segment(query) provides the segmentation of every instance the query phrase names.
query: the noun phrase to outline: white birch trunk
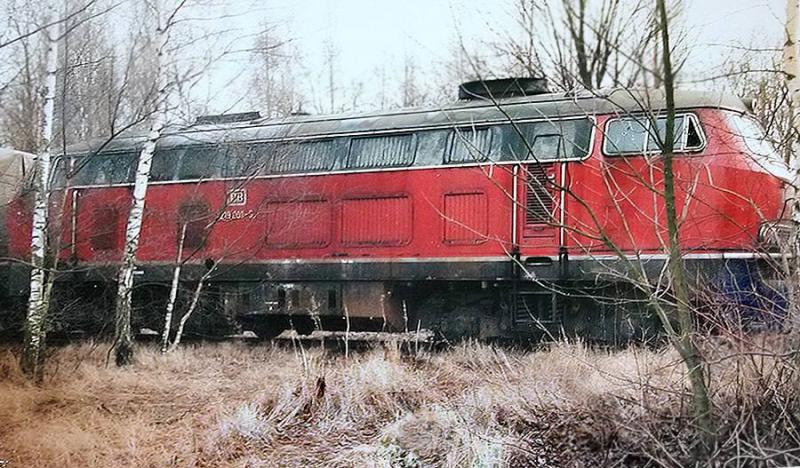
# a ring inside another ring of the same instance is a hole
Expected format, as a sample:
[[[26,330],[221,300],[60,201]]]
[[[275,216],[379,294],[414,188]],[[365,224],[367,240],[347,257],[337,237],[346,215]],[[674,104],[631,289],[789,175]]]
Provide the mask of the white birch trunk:
[[[186,313],[181,318],[174,340],[169,348],[168,352],[172,352],[176,350],[181,341],[185,325],[188,320],[196,308],[205,282],[211,275],[215,269],[215,266],[205,273],[198,283],[193,294],[192,300]]]
[[[136,254],[138,249],[145,205],[145,201],[154,151],[165,123],[168,97],[166,68],[163,60],[167,42],[166,25],[162,24],[159,14],[158,41],[158,68],[157,75],[158,85],[157,108],[153,114],[148,139],[140,154],[137,167],[129,216],[127,225],[123,259],[119,274],[116,307],[116,320],[114,350],[117,365],[122,366],[130,363],[133,353],[133,346],[131,332],[131,300],[136,262]]]
[[[785,42],[783,52],[783,69],[789,96],[790,119],[794,133],[789,164],[793,179],[792,186],[788,194],[791,198],[792,219],[796,222],[800,222],[800,201],[798,197],[800,185],[800,65],[798,59],[798,26],[800,26],[800,0],[787,0],[786,9]],[[789,280],[787,284],[789,330],[795,346],[800,342],[800,306],[797,295],[800,272],[800,259],[796,248],[798,232],[795,232],[787,247],[787,251],[795,255],[794,272],[790,271],[792,267],[787,267],[787,273]]]
[[[800,209],[797,202],[797,196],[800,179],[800,141],[797,137],[800,132],[800,79],[800,63],[798,59],[798,26],[800,26],[800,0],[787,0],[786,9],[785,42],[783,52],[783,66],[790,103],[790,118],[793,129],[796,133],[796,137],[792,139],[792,148],[790,166],[793,173],[793,185],[795,201],[793,205],[793,216],[796,221],[800,221]]]
[[[45,97],[43,109],[43,126],[42,135],[44,147],[37,157],[34,185],[35,200],[33,212],[31,243],[31,274],[29,304],[27,312],[23,352],[21,358],[21,369],[28,375],[38,380],[42,378],[43,351],[46,331],[45,326],[49,304],[45,262],[47,243],[48,206],[50,190],[50,183],[52,140],[55,100],[58,46],[57,41],[57,26],[53,25],[45,30],[48,39],[47,44],[46,62]]]
[[[184,223],[182,227],[178,248],[178,252],[171,285],[170,293],[166,309],[164,328],[162,333],[161,354],[167,353],[169,346],[169,337],[171,325],[177,294],[181,272],[184,243],[187,225]]]

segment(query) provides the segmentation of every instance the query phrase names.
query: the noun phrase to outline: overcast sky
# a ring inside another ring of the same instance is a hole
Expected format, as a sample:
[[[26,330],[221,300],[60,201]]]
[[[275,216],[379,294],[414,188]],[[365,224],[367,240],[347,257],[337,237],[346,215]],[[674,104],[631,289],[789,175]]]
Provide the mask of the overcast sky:
[[[295,42],[305,65],[307,85],[324,89],[324,49],[326,42],[332,43],[338,51],[337,64],[337,81],[343,85],[366,79],[365,86],[376,86],[369,79],[379,67],[396,73],[405,56],[412,56],[424,75],[434,74],[450,52],[452,43],[459,35],[475,49],[509,26],[511,20],[507,13],[509,0],[260,0],[239,0],[224,7],[232,15],[227,21],[246,42],[265,24],[278,24],[282,34]],[[691,54],[683,77],[686,81],[710,76],[725,57],[735,53],[735,47],[780,47],[783,33],[784,0],[739,1],[731,0],[684,0],[685,10],[682,20]],[[216,65],[198,91],[209,104],[211,112],[232,108],[245,111],[250,107],[246,100],[249,58],[245,53]],[[703,87],[703,83],[689,83],[684,86]]]

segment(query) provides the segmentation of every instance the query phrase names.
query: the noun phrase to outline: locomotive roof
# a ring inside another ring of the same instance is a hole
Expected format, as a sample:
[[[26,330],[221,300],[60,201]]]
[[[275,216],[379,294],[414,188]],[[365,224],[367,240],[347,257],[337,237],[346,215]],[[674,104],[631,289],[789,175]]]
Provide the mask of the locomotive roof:
[[[658,89],[614,89],[597,92],[556,93],[491,100],[485,99],[465,100],[434,108],[416,108],[367,113],[353,113],[293,116],[277,119],[261,119],[223,124],[198,124],[182,127],[172,127],[164,130],[158,146],[164,147],[237,141],[252,141],[332,136],[343,134],[376,131],[398,131],[432,127],[443,127],[526,119],[554,119],[567,117],[630,113],[663,110],[666,106],[665,93]],[[747,107],[742,100],[731,94],[707,91],[677,90],[675,94],[676,109],[718,108],[747,113]],[[117,137],[102,149],[110,151],[132,149],[140,146],[147,139],[146,131]],[[70,146],[69,153],[85,153],[99,148],[100,142]]]

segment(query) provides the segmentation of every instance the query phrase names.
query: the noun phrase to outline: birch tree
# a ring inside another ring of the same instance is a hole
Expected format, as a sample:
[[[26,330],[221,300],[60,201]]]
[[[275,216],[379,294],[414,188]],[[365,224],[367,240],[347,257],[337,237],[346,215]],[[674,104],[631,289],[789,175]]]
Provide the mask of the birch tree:
[[[789,119],[796,135],[800,130],[800,85],[800,63],[798,59],[798,46],[797,42],[798,34],[798,25],[800,25],[800,0],[787,0],[786,9],[785,41],[783,51],[783,69],[789,96]],[[798,181],[800,166],[798,162],[800,154],[800,139],[795,137],[791,143],[790,166],[794,173],[796,187]],[[798,215],[797,204],[794,208],[794,214],[796,221]]]
[[[791,200],[792,220],[800,223],[800,201],[798,197],[800,185],[800,123],[800,64],[798,57],[798,28],[800,24],[800,0],[787,0],[786,7],[785,41],[783,51],[783,68],[788,96],[789,119],[791,135],[790,139],[791,147],[788,152],[789,158],[789,165],[793,178]],[[800,276],[800,265],[794,264],[794,275],[788,270],[787,292],[789,299],[789,327],[792,347],[796,349],[800,343],[800,309],[797,296],[798,280]],[[797,229],[795,229],[793,240],[789,248],[794,255],[798,255],[797,249],[792,247],[797,244]],[[796,257],[795,263],[800,262]]]
[[[178,245],[178,251],[176,260],[176,264],[173,270],[173,275],[165,314],[164,323],[161,340],[161,353],[163,354],[167,352],[169,348],[169,340],[173,315],[177,298],[179,284],[181,275],[184,245],[186,234],[187,224],[183,223],[181,227],[181,232]]]
[[[42,136],[45,143],[36,160],[33,190],[35,199],[34,204],[31,243],[31,273],[29,302],[25,326],[23,351],[21,357],[21,368],[24,373],[37,380],[42,380],[47,317],[49,306],[49,291],[46,267],[48,207],[49,201],[52,140],[55,111],[55,96],[58,50],[57,23],[43,30],[47,38],[47,67],[42,121],[43,125]],[[50,6],[50,18],[55,16],[52,6]]]
[[[152,115],[147,140],[139,156],[134,183],[132,201],[128,219],[122,263],[119,273],[115,313],[115,337],[113,347],[117,366],[123,366],[130,363],[134,354],[131,326],[131,302],[137,253],[142,226],[145,202],[154,152],[166,121],[168,98],[168,81],[165,57],[168,39],[168,30],[180,6],[170,16],[164,16],[159,4],[155,2],[154,7],[157,19],[156,35],[157,39],[157,85],[158,93],[156,101],[157,110]]]
[[[171,101],[189,107],[186,91],[203,76],[204,71],[230,53],[233,41],[220,48],[217,44],[209,44],[209,48],[215,52],[189,63],[185,70],[176,63],[174,50],[216,37],[221,39],[224,32],[201,31],[200,37],[187,37],[184,45],[176,45],[170,41],[178,23],[183,22],[185,27],[188,20],[177,18],[181,12],[195,4],[187,0],[178,0],[173,2],[155,2],[149,5],[157,17],[155,56],[155,79],[157,92],[147,140],[139,156],[134,183],[132,199],[127,226],[122,265],[119,272],[115,319],[115,336],[113,348],[117,365],[122,366],[130,364],[133,354],[133,343],[131,326],[132,304],[132,294],[136,264],[136,254],[139,245],[145,207],[145,202],[154,152],[167,120],[168,112],[179,112],[176,106],[168,107]],[[164,319],[171,323],[174,310],[175,286],[171,289],[169,310]],[[179,266],[173,274],[173,286],[178,284],[181,272]],[[161,339],[169,341],[169,327],[165,327],[167,335]],[[164,8],[164,3],[175,5],[170,8]],[[169,76],[174,72],[174,79]]]
[[[187,310],[181,318],[173,342],[167,346],[169,335],[169,327],[165,324],[164,337],[162,343],[162,353],[170,352],[174,352],[180,344],[182,339],[183,333],[187,322],[197,308],[203,288],[206,282],[216,270],[216,262],[215,265],[208,269],[198,282],[193,293],[191,301]],[[172,306],[174,309],[174,301],[171,296]],[[177,275],[181,274],[176,267]]]

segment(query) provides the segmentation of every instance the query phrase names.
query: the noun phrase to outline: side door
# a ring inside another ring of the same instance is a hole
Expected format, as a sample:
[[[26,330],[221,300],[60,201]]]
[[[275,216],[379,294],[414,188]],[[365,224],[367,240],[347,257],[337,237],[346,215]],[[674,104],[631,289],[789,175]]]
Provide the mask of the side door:
[[[550,257],[558,255],[559,248],[563,243],[563,228],[564,184],[566,180],[566,145],[562,130],[558,124],[536,122],[520,129],[524,147],[523,153],[528,157],[515,168],[516,177],[517,223],[516,233],[519,240],[520,253],[524,256],[545,256]]]
[[[530,249],[543,254],[560,245],[560,229],[562,222],[560,214],[561,184],[562,177],[561,164],[553,162],[538,162],[529,164],[521,164],[516,178],[520,197],[518,201],[520,245],[520,249]]]

